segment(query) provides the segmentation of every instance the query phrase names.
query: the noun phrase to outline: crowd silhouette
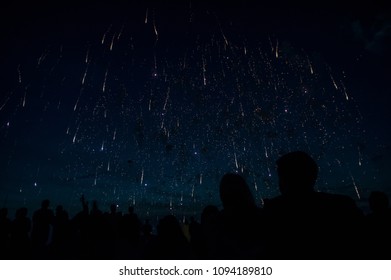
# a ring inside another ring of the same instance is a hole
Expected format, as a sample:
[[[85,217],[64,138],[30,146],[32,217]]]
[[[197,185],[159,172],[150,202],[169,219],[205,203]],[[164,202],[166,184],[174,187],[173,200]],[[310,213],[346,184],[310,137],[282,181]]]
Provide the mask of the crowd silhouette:
[[[23,207],[17,210],[14,219],[9,220],[7,207],[0,210],[0,259],[208,259],[391,259],[391,214],[388,197],[384,192],[373,191],[369,197],[370,214],[364,215],[352,198],[342,195],[319,192],[314,189],[318,173],[318,165],[307,153],[296,151],[284,155],[276,161],[280,195],[271,199],[265,199],[263,207],[258,207],[245,180],[241,175],[234,173],[225,174],[220,181],[219,192],[223,210],[211,204],[204,208],[199,222],[193,217],[182,225],[174,215],[164,216],[157,225],[155,235],[149,220],[141,221],[131,206],[126,214],[117,212],[117,206],[113,203],[108,212],[100,211],[97,201],[88,202],[84,196],[80,197],[81,211],[71,218],[61,205],[57,206],[54,213],[50,208],[50,200],[43,200],[40,208],[33,213],[32,219],[28,218],[28,209]]]

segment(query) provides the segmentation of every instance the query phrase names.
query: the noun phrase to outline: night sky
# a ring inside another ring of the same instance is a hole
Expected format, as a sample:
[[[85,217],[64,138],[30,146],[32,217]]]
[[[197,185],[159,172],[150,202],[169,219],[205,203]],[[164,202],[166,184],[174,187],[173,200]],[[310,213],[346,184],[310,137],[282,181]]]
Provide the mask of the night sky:
[[[390,10],[373,3],[349,5],[326,2],[286,4],[282,2],[262,4],[251,1],[201,4],[196,1],[168,1],[153,3],[138,1],[85,1],[81,4],[59,1],[26,3],[14,1],[1,7],[0,99],[0,204],[12,211],[21,205],[33,210],[38,208],[42,199],[50,198],[53,207],[61,203],[72,215],[81,209],[79,199],[83,193],[89,201],[96,199],[104,211],[112,203],[117,203],[120,211],[126,211],[128,205],[133,205],[139,214],[152,216],[171,213],[181,216],[198,214],[207,203],[221,207],[218,195],[219,180],[225,172],[238,172],[246,178],[258,204],[262,206],[262,200],[279,194],[274,161],[281,155],[292,150],[305,150],[316,159],[320,167],[317,190],[346,194],[354,198],[364,210],[370,190],[382,190],[391,195],[390,125],[391,23]]]

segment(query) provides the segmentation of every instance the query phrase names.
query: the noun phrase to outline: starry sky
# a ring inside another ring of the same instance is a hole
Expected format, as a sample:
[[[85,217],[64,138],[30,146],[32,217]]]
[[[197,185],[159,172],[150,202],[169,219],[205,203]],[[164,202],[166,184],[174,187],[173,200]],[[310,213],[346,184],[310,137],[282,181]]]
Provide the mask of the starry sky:
[[[236,172],[245,176],[259,206],[264,199],[279,194],[274,161],[281,155],[292,150],[305,150],[316,159],[320,167],[316,190],[348,194],[364,209],[370,190],[382,190],[390,194],[391,156],[389,122],[390,118],[391,30],[390,12],[379,4],[344,5],[327,2],[289,4],[282,2],[265,4],[254,1],[200,3],[196,1],[86,1],[77,4],[67,1],[52,3],[15,1],[3,5],[1,19],[0,75],[2,82],[0,93],[0,207],[16,208],[24,205],[35,210],[43,198],[49,198],[54,206],[61,203],[72,215],[80,209],[79,198],[83,193],[89,201],[96,199],[105,211],[111,203],[117,203],[120,210],[125,211],[128,205],[147,216],[171,213],[181,216],[198,214],[207,203],[221,206],[218,195],[218,182],[225,172]]]

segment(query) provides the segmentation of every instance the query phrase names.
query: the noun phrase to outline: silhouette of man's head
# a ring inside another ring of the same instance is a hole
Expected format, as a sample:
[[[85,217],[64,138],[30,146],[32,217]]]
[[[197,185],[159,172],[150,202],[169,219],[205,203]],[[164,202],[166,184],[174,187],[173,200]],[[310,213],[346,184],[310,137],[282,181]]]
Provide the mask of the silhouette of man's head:
[[[220,198],[222,202],[224,210],[230,210],[228,211],[235,210],[233,211],[249,209],[256,206],[255,205],[254,199],[248,185],[243,177],[237,174],[231,173],[226,173],[222,178],[220,182]]]
[[[313,191],[315,183],[317,178],[318,172],[318,167],[316,163],[307,153],[300,151],[296,151],[294,152],[288,153],[279,158],[276,163],[277,165],[277,171],[279,179],[279,183],[280,191],[282,195],[293,195],[307,193]]]

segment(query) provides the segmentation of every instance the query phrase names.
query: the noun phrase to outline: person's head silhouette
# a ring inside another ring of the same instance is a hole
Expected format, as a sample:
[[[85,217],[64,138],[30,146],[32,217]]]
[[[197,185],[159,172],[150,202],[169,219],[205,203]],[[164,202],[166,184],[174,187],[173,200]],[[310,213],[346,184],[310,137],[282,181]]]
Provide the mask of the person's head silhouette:
[[[224,209],[230,211],[236,211],[241,210],[252,209],[255,205],[254,199],[251,192],[249,187],[246,182],[244,178],[238,174],[232,173],[226,173],[222,178],[220,182],[220,198],[222,202]]]
[[[318,172],[318,167],[316,163],[307,153],[300,151],[296,151],[285,154],[276,161],[277,167],[277,171],[279,179],[279,185],[280,191],[282,195],[298,195],[308,193],[313,191],[315,183],[317,178]]]
[[[47,199],[46,199],[42,201],[41,206],[42,209],[48,209],[50,204],[50,201]]]

